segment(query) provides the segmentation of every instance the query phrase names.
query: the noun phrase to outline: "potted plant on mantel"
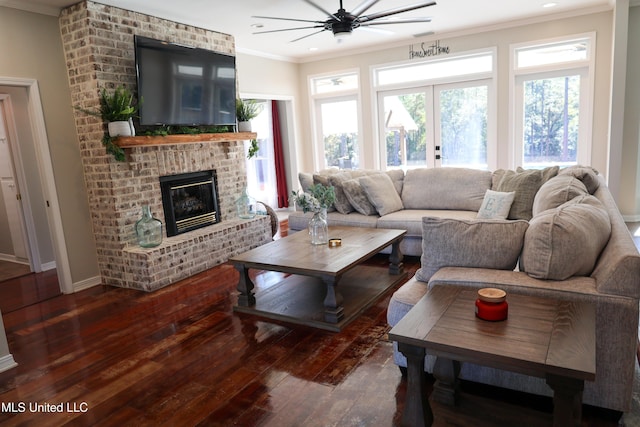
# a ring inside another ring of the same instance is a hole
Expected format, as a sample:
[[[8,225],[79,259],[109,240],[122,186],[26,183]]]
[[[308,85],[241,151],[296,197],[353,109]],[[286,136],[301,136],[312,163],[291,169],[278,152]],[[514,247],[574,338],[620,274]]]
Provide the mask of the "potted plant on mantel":
[[[251,127],[250,120],[258,116],[262,109],[262,105],[257,103],[255,99],[247,100],[243,100],[239,98],[236,101],[236,116],[238,123],[238,132],[251,132]]]
[[[87,114],[99,117],[106,123],[108,131],[103,138],[103,144],[105,145],[107,152],[113,154],[116,160],[123,161],[125,158],[124,151],[119,147],[113,143],[113,139],[119,136],[135,136],[135,130],[132,119],[136,114],[138,110],[138,106],[134,104],[134,96],[125,86],[120,86],[115,88],[112,93],[107,92],[106,88],[102,88],[100,92],[100,107],[96,110],[92,110],[76,107],[79,110]]]

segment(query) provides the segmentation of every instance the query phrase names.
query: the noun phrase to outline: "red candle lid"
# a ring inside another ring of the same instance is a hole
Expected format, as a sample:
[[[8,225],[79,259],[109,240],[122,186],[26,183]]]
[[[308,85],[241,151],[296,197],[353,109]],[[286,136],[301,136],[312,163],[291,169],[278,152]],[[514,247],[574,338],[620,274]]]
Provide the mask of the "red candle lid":
[[[506,298],[506,292],[500,289],[494,288],[483,288],[478,290],[478,298],[482,301],[492,303],[496,303],[503,302]]]

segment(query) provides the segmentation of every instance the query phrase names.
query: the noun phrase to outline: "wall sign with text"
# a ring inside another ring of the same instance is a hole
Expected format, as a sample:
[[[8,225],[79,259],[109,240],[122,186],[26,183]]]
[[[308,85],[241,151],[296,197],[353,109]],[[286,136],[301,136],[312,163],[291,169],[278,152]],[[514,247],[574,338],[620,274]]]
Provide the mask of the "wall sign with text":
[[[431,44],[428,44],[424,42],[419,45],[419,48],[416,49],[414,45],[410,45],[409,50],[409,59],[420,58],[424,58],[437,56],[445,54],[449,54],[450,51],[449,46],[445,46],[441,45],[439,40],[437,40]]]

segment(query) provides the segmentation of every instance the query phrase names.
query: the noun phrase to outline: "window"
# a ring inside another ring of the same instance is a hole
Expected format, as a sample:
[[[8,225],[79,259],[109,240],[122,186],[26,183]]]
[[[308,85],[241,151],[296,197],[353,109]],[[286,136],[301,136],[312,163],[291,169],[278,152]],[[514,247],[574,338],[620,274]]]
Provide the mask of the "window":
[[[277,194],[274,161],[273,134],[271,101],[259,100],[260,108],[260,114],[250,121],[253,131],[257,133],[257,138],[259,145],[259,151],[255,156],[246,160],[248,193],[260,201],[272,206],[277,206]],[[250,141],[245,141],[245,153],[248,153]]]
[[[465,54],[450,58],[380,67],[373,70],[378,98],[378,119],[382,164],[389,168],[436,167],[467,167],[485,169],[495,166],[495,118],[492,114],[495,96],[493,91],[494,51],[484,51],[479,53]],[[404,88],[386,89],[387,86]]]
[[[591,48],[595,34],[587,36],[512,47],[513,79],[515,97],[514,146],[514,166],[522,166],[526,168],[541,168],[552,165],[570,165],[579,163],[590,164],[591,137],[590,133],[593,56]]]
[[[320,169],[336,167],[343,169],[356,169],[360,166],[359,115],[359,100],[358,91],[359,81],[358,74],[354,72],[310,78],[312,96],[314,100],[315,122],[315,168]]]

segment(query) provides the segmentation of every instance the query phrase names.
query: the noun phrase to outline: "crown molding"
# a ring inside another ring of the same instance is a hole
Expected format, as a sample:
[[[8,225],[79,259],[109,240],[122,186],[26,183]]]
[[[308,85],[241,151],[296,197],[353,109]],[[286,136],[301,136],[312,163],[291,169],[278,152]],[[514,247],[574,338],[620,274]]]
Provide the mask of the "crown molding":
[[[61,9],[60,7],[52,6],[41,4],[37,4],[29,2],[24,2],[21,0],[0,0],[0,7],[5,7],[12,8],[35,13],[53,16],[57,17],[60,15]]]

